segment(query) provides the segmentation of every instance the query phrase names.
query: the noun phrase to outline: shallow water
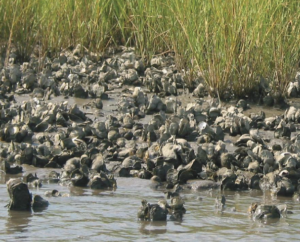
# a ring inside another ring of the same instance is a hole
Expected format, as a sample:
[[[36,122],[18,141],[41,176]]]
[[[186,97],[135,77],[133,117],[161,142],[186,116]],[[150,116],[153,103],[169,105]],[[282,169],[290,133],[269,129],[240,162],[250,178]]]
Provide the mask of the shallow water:
[[[142,198],[151,203],[155,203],[164,197],[163,191],[152,189],[150,181],[136,178],[117,178],[117,191],[97,191],[86,188],[78,188],[62,186],[48,182],[44,180],[52,169],[39,169],[29,166],[24,166],[24,171],[36,173],[38,177],[45,181],[40,189],[31,189],[32,194],[40,194],[51,203],[46,210],[38,212],[21,212],[9,211],[4,207],[9,199],[5,184],[8,179],[16,176],[10,176],[0,173],[0,214],[0,239],[6,241],[184,241],[195,241],[199,240],[212,241],[291,241],[300,239],[298,232],[300,228],[300,203],[289,198],[278,197],[274,202],[269,199],[268,203],[287,204],[289,210],[294,212],[276,223],[266,224],[252,220],[247,213],[248,206],[253,202],[263,202],[263,194],[259,191],[225,192],[227,206],[223,212],[214,207],[216,197],[220,191],[184,191],[186,213],[182,222],[166,221],[168,222],[146,222],[138,221],[137,214]],[[105,116],[94,115],[94,109],[85,109],[92,119],[105,120],[108,114],[117,115],[116,102],[118,95],[111,93],[109,101],[103,101],[105,107],[101,111]],[[60,96],[51,101],[57,103],[68,100],[69,105],[75,104],[82,106],[88,103],[92,99],[78,99],[70,98],[66,100]],[[44,196],[45,191],[55,189],[64,194],[69,194],[69,197],[54,197],[48,198]],[[232,144],[238,137],[225,136],[225,141],[232,152],[235,148]],[[267,116],[281,115],[284,110],[265,109]],[[28,95],[16,96],[18,102],[29,99]],[[260,112],[261,108],[252,107],[248,112]],[[264,132],[262,136],[272,138],[273,133]],[[148,116],[140,122],[148,123],[151,116]],[[280,142],[280,140],[272,140],[272,142]]]
[[[264,241],[283,241],[300,240],[298,232],[300,228],[300,203],[289,198],[278,197],[276,201],[268,201],[280,204],[287,204],[289,210],[294,212],[276,223],[266,224],[252,221],[247,212],[248,206],[253,202],[263,202],[263,193],[259,191],[231,192],[225,192],[226,200],[226,207],[224,211],[217,210],[214,205],[218,191],[183,191],[182,195],[185,199],[185,207],[187,211],[182,222],[166,221],[168,222],[143,222],[137,220],[137,213],[141,200],[145,199],[152,204],[163,198],[163,191],[151,189],[151,181],[134,178],[117,178],[117,191],[97,191],[86,188],[78,188],[62,186],[45,182],[40,189],[30,189],[31,193],[41,195],[49,201],[50,205],[46,210],[39,212],[23,212],[9,211],[4,207],[8,202],[8,196],[5,183],[8,179],[15,176],[8,176],[1,173],[0,180],[0,232],[1,240],[8,241],[130,241],[193,241],[205,239],[207,241],[253,241],[257,240]],[[39,169],[29,166],[25,166],[26,172],[36,172],[41,179],[45,178],[52,169]],[[48,198],[44,196],[44,192],[55,188],[62,193],[68,193],[70,197],[54,197]]]

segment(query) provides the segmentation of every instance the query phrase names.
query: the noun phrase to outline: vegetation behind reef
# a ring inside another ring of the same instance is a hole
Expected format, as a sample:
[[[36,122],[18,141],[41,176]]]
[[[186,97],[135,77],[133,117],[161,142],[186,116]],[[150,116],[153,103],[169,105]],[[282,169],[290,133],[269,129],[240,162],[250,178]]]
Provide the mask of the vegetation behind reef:
[[[156,54],[174,52],[176,57],[176,64],[179,69],[184,68],[189,72],[188,84],[200,73],[212,92],[218,90],[221,97],[225,97],[228,90],[232,90],[236,98],[248,95],[255,91],[261,78],[267,80],[274,95],[283,95],[288,83],[293,80],[299,67],[300,33],[300,0],[208,0],[204,1],[196,0],[25,0],[0,0],[0,39],[3,50],[8,52],[12,46],[17,47],[19,55],[25,58],[30,55],[37,43],[41,48],[41,57],[48,53],[58,53],[64,48],[81,44],[91,51],[103,51],[110,46],[119,45],[134,46],[139,54],[147,60]]]

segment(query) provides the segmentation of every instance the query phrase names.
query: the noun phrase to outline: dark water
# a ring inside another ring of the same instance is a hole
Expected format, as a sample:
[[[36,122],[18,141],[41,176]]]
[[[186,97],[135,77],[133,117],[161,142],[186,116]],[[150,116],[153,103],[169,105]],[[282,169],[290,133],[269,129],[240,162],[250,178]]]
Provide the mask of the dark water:
[[[141,200],[145,199],[152,204],[163,198],[163,191],[153,190],[150,185],[151,181],[134,178],[117,178],[117,191],[93,191],[95,190],[62,186],[45,182],[40,189],[30,189],[32,193],[42,195],[51,203],[46,210],[39,212],[10,212],[4,207],[8,201],[8,195],[5,183],[10,177],[1,173],[0,196],[0,241],[195,241],[199,240],[212,241],[296,241],[300,239],[299,231],[300,227],[300,203],[289,198],[279,197],[273,201],[269,199],[268,203],[286,204],[293,213],[275,223],[267,224],[252,221],[247,212],[248,206],[253,202],[263,202],[263,194],[259,191],[231,192],[225,192],[226,200],[226,207],[224,211],[215,208],[214,203],[219,191],[183,191],[187,213],[185,214],[182,222],[169,221],[164,222],[142,222],[137,220],[137,213]],[[25,170],[29,172],[36,172],[41,179],[49,174],[50,169],[37,169],[26,165]],[[55,188],[63,194],[69,194],[69,196],[46,198],[44,192]]]

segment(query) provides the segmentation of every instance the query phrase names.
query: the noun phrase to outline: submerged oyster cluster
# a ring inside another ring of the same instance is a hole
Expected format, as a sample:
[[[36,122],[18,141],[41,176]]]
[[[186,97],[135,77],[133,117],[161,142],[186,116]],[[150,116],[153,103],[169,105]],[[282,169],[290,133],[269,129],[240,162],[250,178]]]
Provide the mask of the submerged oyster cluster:
[[[194,190],[219,187],[224,190],[237,190],[260,189],[262,181],[267,183],[278,195],[291,196],[299,191],[300,167],[300,136],[297,132],[300,115],[300,108],[291,106],[281,115],[267,118],[264,112],[245,114],[249,106],[245,100],[240,100],[234,105],[223,105],[218,99],[208,98],[205,85],[200,78],[194,82],[192,87],[186,85],[186,74],[177,70],[173,56],[155,56],[146,66],[142,59],[136,56],[133,49],[126,48],[107,56],[81,52],[76,47],[75,51],[65,51],[55,58],[39,58],[32,56],[28,62],[18,63],[13,53],[7,67],[1,67],[0,78],[0,112],[1,165],[1,169],[9,174],[21,173],[23,164],[49,168],[62,168],[60,173],[54,171],[49,174],[49,180],[68,185],[88,187],[92,189],[116,189],[116,177],[138,177],[146,180],[155,177],[156,181],[170,189],[179,184]],[[183,211],[178,212],[175,208],[181,197],[173,197],[170,203],[162,202],[152,205],[143,200],[139,217],[148,220],[155,220],[156,216],[165,217],[168,212],[175,217],[182,217]],[[69,104],[73,98],[87,99],[84,105]],[[115,109],[101,113],[102,108],[107,110],[108,101],[113,102]],[[227,137],[236,136],[234,143],[229,144]],[[25,94],[26,100],[17,102]],[[272,139],[263,136],[267,132]]]

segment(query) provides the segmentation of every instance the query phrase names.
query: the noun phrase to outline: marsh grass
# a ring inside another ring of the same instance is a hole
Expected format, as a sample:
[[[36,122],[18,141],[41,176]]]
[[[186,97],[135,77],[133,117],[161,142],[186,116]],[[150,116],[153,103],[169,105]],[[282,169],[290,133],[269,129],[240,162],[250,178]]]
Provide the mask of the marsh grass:
[[[220,94],[221,98],[232,93],[238,98],[251,95],[258,88],[260,77],[268,80],[274,95],[283,96],[288,83],[292,80],[299,66],[300,34],[300,17],[299,13],[300,1],[292,0],[268,0],[264,1],[256,0],[231,0],[227,1],[219,0],[196,1],[176,0],[89,0],[0,0],[0,19],[1,43],[5,42],[8,54],[12,45],[16,47],[20,55],[25,59],[31,54],[34,47],[38,44],[44,57],[49,52],[55,55],[63,49],[81,44],[90,51],[102,51],[111,46],[118,45],[134,46],[144,60],[149,61],[153,55],[171,52],[175,53],[177,68],[188,70],[186,85],[191,86],[195,85],[193,81],[199,73],[206,83],[211,95]]]

